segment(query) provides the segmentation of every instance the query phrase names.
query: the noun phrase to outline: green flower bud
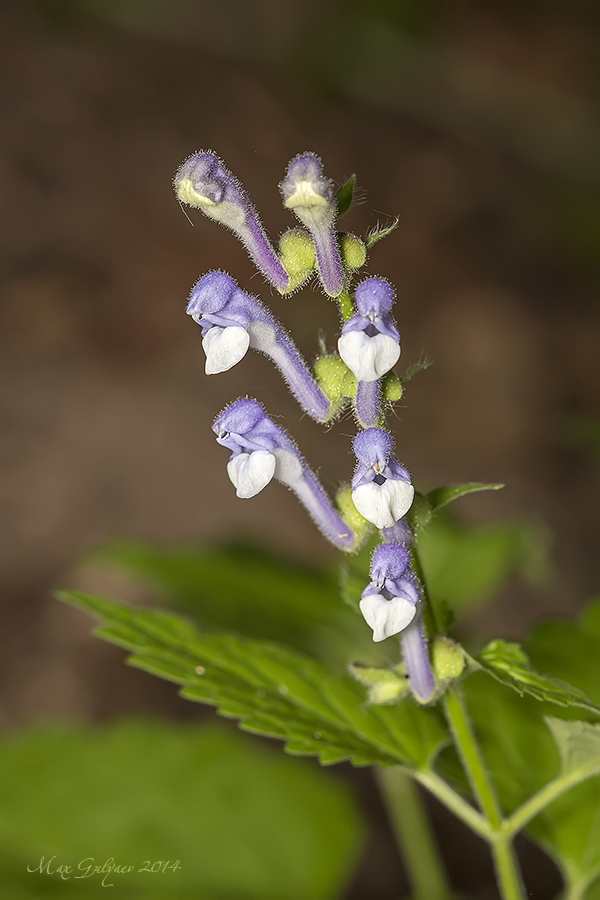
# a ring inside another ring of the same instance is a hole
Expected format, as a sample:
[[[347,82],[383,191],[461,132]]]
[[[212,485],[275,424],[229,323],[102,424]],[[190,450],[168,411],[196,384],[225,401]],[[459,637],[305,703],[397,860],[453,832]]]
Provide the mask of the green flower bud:
[[[279,255],[289,274],[296,274],[305,270],[313,270],[316,258],[314,245],[310,235],[302,229],[297,228],[289,230],[282,234],[279,240]]]
[[[388,372],[384,377],[382,383],[382,396],[384,401],[393,402],[400,400],[402,396],[403,392],[402,384],[398,376],[392,372]]]
[[[316,255],[314,245],[310,235],[302,229],[298,228],[289,230],[282,235],[279,241],[279,257],[290,279],[285,293],[291,292],[306,282],[315,269]]]
[[[342,385],[348,371],[347,367],[338,355],[329,355],[321,357],[314,362],[313,367],[313,371],[318,384],[326,395],[333,403],[345,397],[342,389]]]
[[[392,704],[396,702],[409,691],[408,680],[402,666],[395,667],[391,669],[383,669],[365,666],[358,663],[350,663],[349,670],[355,679],[369,688],[369,703],[376,705],[383,705]]]
[[[435,638],[433,645],[432,654],[433,669],[438,680],[457,679],[462,673],[465,666],[465,659],[464,652],[461,646],[448,638],[439,636]]]
[[[341,389],[344,396],[350,399],[354,399],[356,396],[358,383],[355,375],[346,367],[347,369],[346,373],[342,381]]]
[[[357,535],[357,546],[361,543],[364,538],[371,532],[372,528],[371,524],[359,513],[354,504],[352,497],[352,490],[350,484],[339,490],[336,496],[336,504],[343,519],[352,529]]]
[[[346,233],[341,235],[340,246],[342,259],[345,266],[349,269],[357,269],[363,266],[366,260],[366,246],[362,240],[353,234]]]

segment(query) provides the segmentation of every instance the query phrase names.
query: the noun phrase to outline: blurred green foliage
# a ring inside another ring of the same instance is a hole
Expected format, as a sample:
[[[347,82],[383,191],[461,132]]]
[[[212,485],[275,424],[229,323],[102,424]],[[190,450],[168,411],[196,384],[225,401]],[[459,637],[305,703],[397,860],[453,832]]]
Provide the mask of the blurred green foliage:
[[[518,575],[537,586],[547,586],[552,576],[553,568],[549,555],[549,540],[547,530],[534,522],[493,524],[477,527],[468,527],[447,515],[439,514],[419,536],[419,549],[430,592],[434,599],[446,601],[458,614],[461,610],[485,603],[501,590],[509,578]]]
[[[113,857],[115,864],[134,866],[132,873],[114,873],[105,881],[124,900],[168,897],[178,900],[279,900],[283,898],[325,900],[337,897],[350,874],[363,834],[358,810],[344,784],[304,762],[294,761],[222,725],[191,726],[140,720],[93,728],[45,726],[3,737],[0,743],[0,859],[3,900],[31,900],[38,897],[75,898],[107,896],[99,875],[82,878],[91,857],[100,866]],[[145,860],[181,863],[177,871],[140,872]],[[61,864],[75,868],[66,881],[55,870]],[[38,872],[41,858],[51,862],[51,874]]]

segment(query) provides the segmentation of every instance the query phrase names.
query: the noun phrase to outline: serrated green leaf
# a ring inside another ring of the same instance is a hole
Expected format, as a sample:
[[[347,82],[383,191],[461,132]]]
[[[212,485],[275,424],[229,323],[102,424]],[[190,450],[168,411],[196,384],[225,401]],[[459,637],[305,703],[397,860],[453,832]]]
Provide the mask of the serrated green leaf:
[[[61,592],[60,597],[101,619],[100,636],[131,651],[130,664],[180,683],[183,697],[217,706],[222,715],[238,719],[242,728],[291,742],[292,752],[318,755],[325,762],[345,758],[358,765],[371,764],[420,766],[433,757],[448,734],[437,711],[418,707],[408,700],[395,707],[392,715],[366,704],[365,692],[346,675],[337,676],[317,661],[270,643],[232,635],[206,634],[173,615],[153,610],[128,608],[109,601],[78,592]]]
[[[592,774],[600,774],[600,724],[594,724],[576,720],[567,721],[553,717],[546,717],[545,721],[550,729],[561,755],[562,767],[562,774],[567,775],[581,768],[589,769]]]
[[[525,643],[525,649],[537,668],[565,681],[575,684],[597,703],[600,703],[600,682],[598,664],[600,653],[600,601],[594,601],[588,605],[580,617],[574,621],[563,619],[548,620],[537,626]]]
[[[215,630],[235,631],[249,636],[278,641],[312,654],[322,652],[345,661],[357,631],[355,619],[340,601],[335,573],[312,569],[251,547],[236,545],[223,548],[161,548],[138,543],[123,543],[104,549],[99,558],[129,571],[157,590],[161,600],[191,615],[205,627]]]
[[[94,728],[41,727],[4,736],[0,743],[0,864],[2,872],[2,898],[32,900],[42,897],[70,900],[107,897],[107,888],[124,900],[171,898],[175,900],[221,900],[225,897],[259,897],[268,900],[281,900],[283,893],[292,900],[334,900],[342,889],[360,844],[362,829],[357,809],[343,783],[310,766],[293,761],[219,723],[201,726],[138,720]],[[101,866],[112,857],[116,864],[132,866],[131,872],[114,874],[103,888],[100,876],[74,879],[86,870],[77,866],[91,857]],[[140,872],[146,859],[179,862],[178,870]],[[72,865],[74,872],[64,881],[55,870],[60,864]],[[50,874],[38,872],[41,858],[54,859]]]
[[[338,216],[342,216],[350,208],[352,201],[356,176],[354,173],[338,191],[336,195],[337,211]]]
[[[377,229],[366,236],[365,241],[366,247],[368,249],[380,240],[392,233],[399,224],[399,217],[396,217],[393,223],[388,227]]]
[[[426,496],[434,511],[470,493],[482,491],[494,490],[498,490],[504,487],[502,483],[485,483],[474,482],[444,486],[431,491]]]
[[[563,681],[537,672],[531,665],[528,657],[519,644],[498,640],[490,642],[475,661],[485,671],[501,683],[511,688],[521,695],[526,693],[538,700],[555,704],[564,707],[579,707],[600,715],[600,705],[596,704],[582,691]]]

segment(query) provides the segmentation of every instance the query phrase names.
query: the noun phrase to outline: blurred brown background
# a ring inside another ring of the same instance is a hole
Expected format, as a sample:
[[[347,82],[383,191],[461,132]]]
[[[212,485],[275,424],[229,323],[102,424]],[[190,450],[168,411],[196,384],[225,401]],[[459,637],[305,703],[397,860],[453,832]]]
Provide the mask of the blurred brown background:
[[[268,301],[309,357],[316,354],[319,327],[335,347],[337,320],[334,304],[308,291],[287,301],[270,294],[232,235],[192,211],[193,228],[173,197],[170,180],[181,160],[198,148],[213,148],[245,183],[273,237],[292,223],[281,207],[277,186],[289,159],[299,151],[316,150],[338,185],[356,171],[362,200],[342,222],[357,233],[400,214],[400,228],[371,251],[368,270],[394,282],[406,366],[426,355],[436,364],[409,385],[394,428],[398,452],[420,487],[464,480],[504,481],[505,491],[464,501],[460,512],[468,522],[520,516],[545,523],[553,534],[557,584],[543,595],[513,584],[472,628],[513,638],[543,615],[576,612],[598,585],[600,398],[600,12],[595,2],[407,2],[223,0],[44,0],[4,3],[0,7],[2,134],[0,161],[2,302],[0,307],[2,454],[0,518],[4,639],[0,717],[8,726],[54,715],[97,718],[122,709],[143,708],[186,714],[170,687],[121,666],[119,652],[90,639],[88,620],[51,599],[51,587],[79,583],[135,600],[133,587],[77,563],[86,552],[117,536],[188,542],[246,535],[299,557],[332,561],[332,555],[292,496],[276,485],[250,502],[237,501],[225,474],[226,453],[214,443],[210,423],[225,403],[248,391],[284,422],[326,482],[350,477],[352,420],[347,417],[327,433],[300,415],[266,359],[251,354],[233,371],[207,379],[198,329],[184,313],[191,284],[209,268],[221,267]]]

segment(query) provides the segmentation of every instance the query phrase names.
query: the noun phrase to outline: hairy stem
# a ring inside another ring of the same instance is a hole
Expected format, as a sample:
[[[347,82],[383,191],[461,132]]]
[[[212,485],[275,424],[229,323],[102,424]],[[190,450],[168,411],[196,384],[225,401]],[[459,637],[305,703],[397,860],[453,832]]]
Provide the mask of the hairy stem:
[[[461,693],[456,686],[451,686],[444,697],[444,709],[456,746],[476,799],[491,827],[491,833],[488,837],[494,861],[499,887],[503,900],[524,900],[524,889],[512,843],[512,835],[505,830],[503,817],[493,784],[486,769],[482,755],[471,726]]]
[[[462,697],[456,686],[450,686],[444,697],[444,710],[457,748],[475,796],[480,807],[494,830],[500,829],[502,821],[502,815],[496,795],[490,779],[469,721]]]
[[[435,797],[477,834],[486,840],[490,840],[492,831],[487,820],[443,779],[432,770],[422,770],[415,773],[414,778],[431,792]]]
[[[593,759],[590,763],[578,767],[565,775],[561,775],[547,784],[518,808],[509,818],[505,820],[504,827],[507,833],[513,835],[520,831],[547,806],[568,790],[590,777],[599,773],[597,760]]]
[[[404,772],[401,767],[377,769],[378,779],[396,836],[399,849],[404,862],[411,887],[413,900],[450,900],[452,895],[434,837],[431,831],[419,792],[411,777]]]

